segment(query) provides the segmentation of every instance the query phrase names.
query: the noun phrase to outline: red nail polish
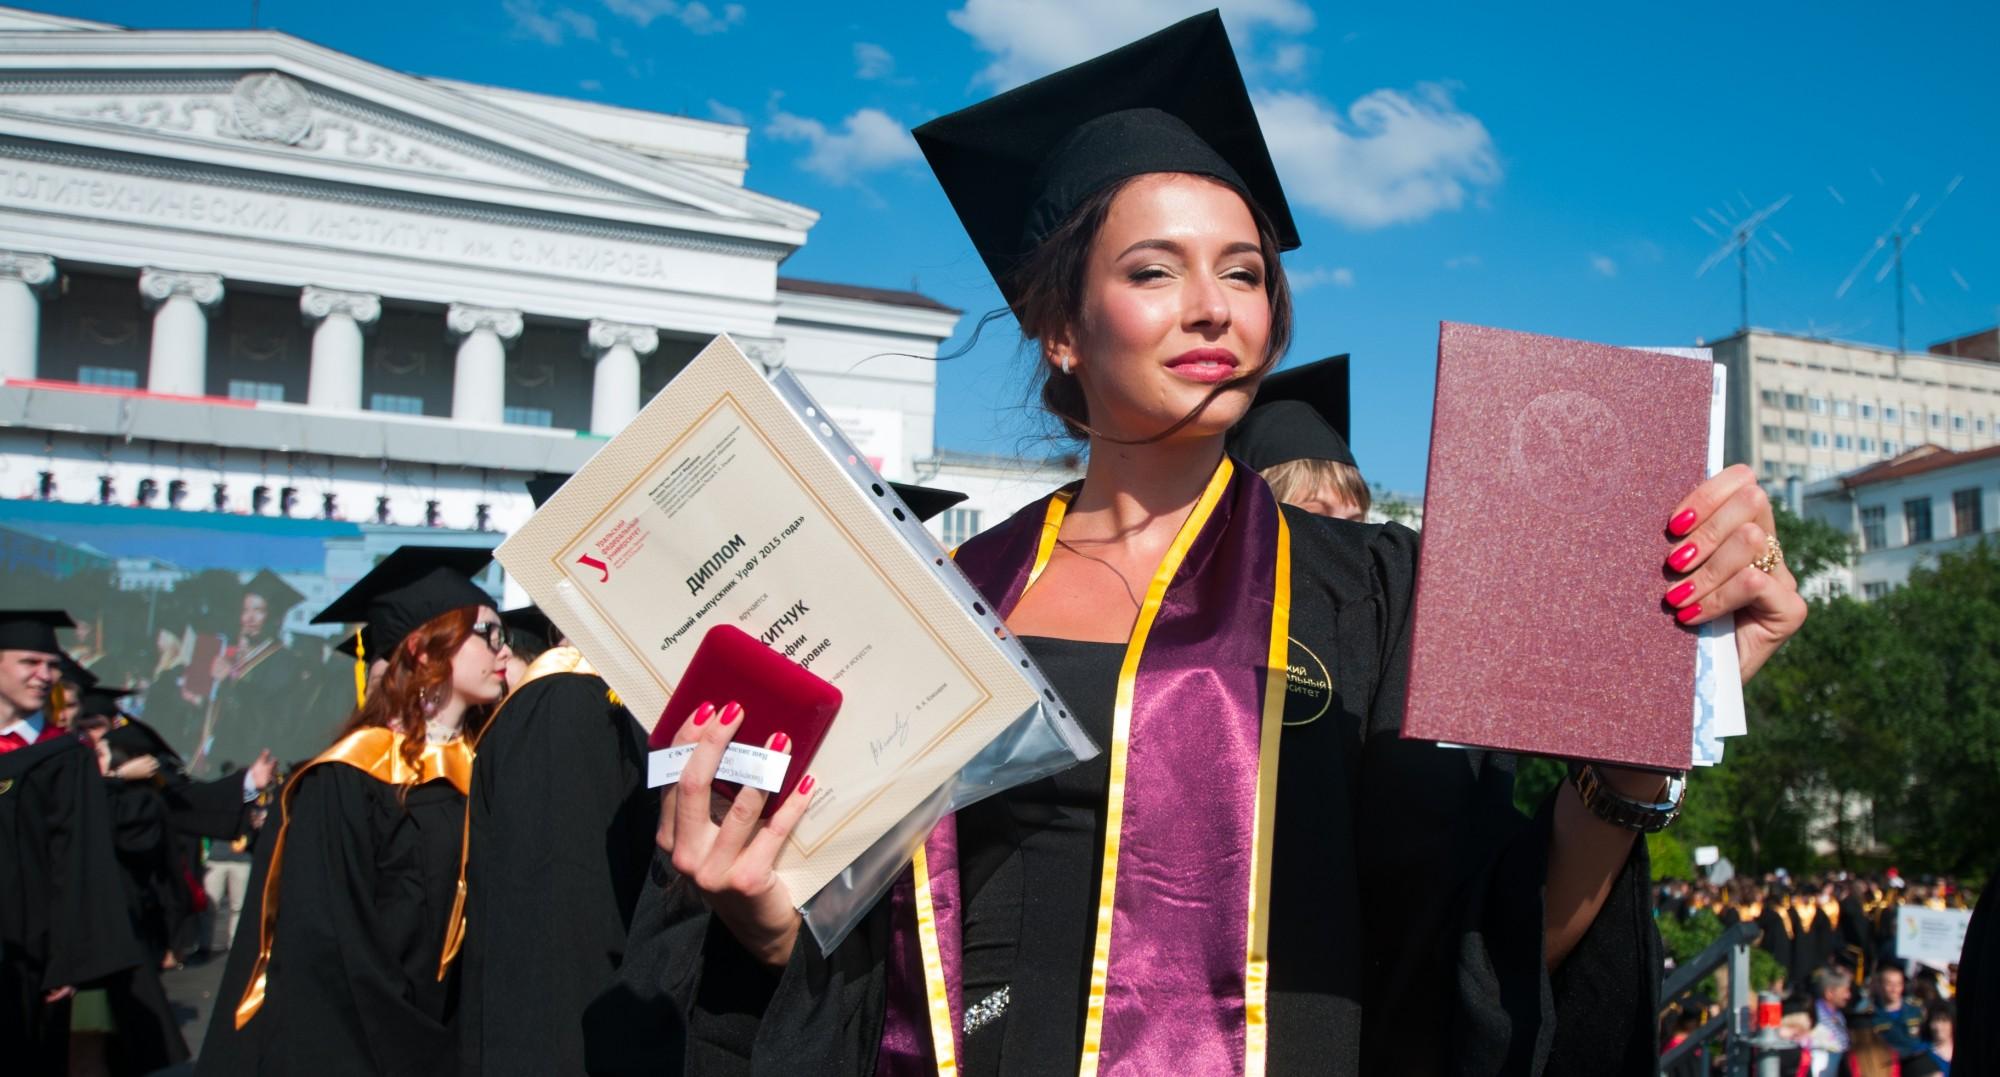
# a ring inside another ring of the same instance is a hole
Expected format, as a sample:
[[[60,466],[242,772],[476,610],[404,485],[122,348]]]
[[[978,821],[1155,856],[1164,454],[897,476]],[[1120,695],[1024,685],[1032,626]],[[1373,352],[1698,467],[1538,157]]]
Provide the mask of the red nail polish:
[[[788,735],[781,731],[773,734],[768,740],[767,749],[775,752],[787,752],[792,742]]]
[[[739,704],[732,702],[724,707],[720,713],[720,724],[725,726],[733,724],[741,715],[742,709]]]
[[[1685,544],[1673,552],[1668,559],[1668,563],[1675,571],[1685,571],[1695,558],[1698,552],[1695,544],[1691,542]]]
[[[715,713],[712,704],[704,703],[694,713],[692,720],[693,725],[699,727]]]
[[[1683,511],[1673,517],[1669,524],[1669,531],[1675,537],[1685,536],[1694,526],[1697,521],[1696,511],[1690,508]]]
[[[809,793],[814,787],[816,783],[816,777],[809,774],[804,777],[796,788],[796,792],[801,795]]]
[[[1686,581],[1670,590],[1665,597],[1666,602],[1671,606],[1679,606],[1692,595],[1694,588],[1694,581]]]
[[[1700,604],[1696,603],[1680,609],[1676,614],[1676,619],[1683,624],[1687,624],[1701,615],[1702,611]]]

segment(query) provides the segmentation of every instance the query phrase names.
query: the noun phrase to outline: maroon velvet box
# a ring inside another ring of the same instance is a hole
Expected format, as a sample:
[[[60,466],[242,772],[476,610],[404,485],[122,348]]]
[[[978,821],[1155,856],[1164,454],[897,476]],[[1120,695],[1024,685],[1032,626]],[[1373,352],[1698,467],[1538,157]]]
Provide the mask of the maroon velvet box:
[[[1672,548],[1665,527],[1674,507],[1706,477],[1712,366],[1694,359],[1446,322],[1442,326],[1404,736],[1473,746],[1683,771],[1691,764],[1697,636],[1676,623],[1661,599],[1671,580],[1663,561]]]

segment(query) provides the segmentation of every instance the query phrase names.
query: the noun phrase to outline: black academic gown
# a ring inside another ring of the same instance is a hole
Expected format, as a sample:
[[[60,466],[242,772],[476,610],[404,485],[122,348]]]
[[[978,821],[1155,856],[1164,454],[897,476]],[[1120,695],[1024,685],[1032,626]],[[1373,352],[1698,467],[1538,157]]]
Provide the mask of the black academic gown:
[[[263,828],[250,887],[196,1074],[225,1077],[438,1077],[456,1070],[455,1016],[457,975],[438,978],[439,961],[456,887],[466,800],[447,781],[434,780],[404,791],[345,764],[328,762],[300,772],[291,798],[278,896],[280,904],[263,1007],[241,1031],[233,1020],[260,943],[261,897],[278,813]]]
[[[335,730],[322,716],[307,717],[299,710],[299,700],[311,692],[306,670],[298,655],[275,641],[244,664],[237,676],[219,681],[210,707],[215,717],[207,725],[211,742],[194,767],[198,778],[220,773],[224,766],[244,767],[267,747],[283,760],[307,755],[326,742]],[[199,737],[185,745],[190,751],[200,753]]]
[[[1398,734],[1405,691],[1416,536],[1406,529],[1323,519],[1286,507],[1292,534],[1292,665],[1307,652],[1330,673],[1334,705],[1310,722],[1323,699],[1294,685],[1280,746],[1271,909],[1269,1073],[1642,1074],[1657,1066],[1655,1017],[1662,953],[1652,921],[1645,844],[1635,846],[1593,926],[1554,975],[1544,970],[1542,895],[1553,803],[1528,820],[1511,807],[1511,774],[1497,756],[1402,740]],[[788,966],[775,976],[752,964],[684,881],[662,866],[635,923],[651,953],[630,963],[676,1000],[687,1023],[687,1073],[868,1074],[875,1070],[883,1023],[889,903],[885,900],[829,955],[804,932]],[[1009,1056],[1004,1072],[1070,1072],[1077,1056],[1065,1049],[1043,1057]],[[961,866],[978,856],[961,836]],[[1087,963],[1073,981],[1080,996]]]
[[[1962,947],[1955,1028],[1953,1072],[1959,1074],[2000,1073],[2000,896],[2000,888],[1991,882],[2000,878],[2000,872],[1988,874],[1989,884],[1977,903]]]
[[[178,878],[165,803],[154,784],[106,777],[104,783],[111,800],[116,847],[129,921],[143,951],[143,960],[133,968],[101,981],[118,1032],[108,1047],[112,1073],[143,1075],[186,1060],[190,1055],[160,978],[160,962],[164,955],[173,918],[181,907],[185,886]]]
[[[0,756],[0,1056],[8,1061],[8,1072],[23,1075],[64,1074],[67,1067],[69,1003],[44,1004],[44,994],[57,987],[84,987],[138,966],[144,959],[130,924],[113,839],[112,807],[92,748],[80,739],[63,735]]]
[[[1760,931],[1758,945],[1773,956],[1786,973],[1788,991],[1800,991],[1805,986],[1798,981],[1794,968],[1795,950],[1793,935],[1795,928],[1787,910],[1774,904],[1765,904],[1757,920]]]
[[[564,671],[533,678],[508,699],[480,738],[468,805],[467,936],[461,956],[460,1069],[467,1077],[557,1077],[620,1065],[636,1056],[631,1042],[651,1034],[628,1000],[613,990],[624,955],[626,937],[654,847],[659,800],[646,786],[646,732],[624,707],[610,702],[607,684],[598,676]]]

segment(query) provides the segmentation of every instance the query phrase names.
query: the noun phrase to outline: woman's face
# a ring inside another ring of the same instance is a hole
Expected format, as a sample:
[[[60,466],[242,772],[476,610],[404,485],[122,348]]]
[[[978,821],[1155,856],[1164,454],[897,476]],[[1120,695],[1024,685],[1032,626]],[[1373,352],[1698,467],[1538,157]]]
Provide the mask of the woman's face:
[[[497,701],[504,692],[506,662],[510,653],[504,643],[497,652],[490,646],[486,637],[481,631],[476,631],[459,646],[452,659],[452,690],[468,705],[482,705]],[[500,624],[498,612],[488,607],[481,607],[476,614],[476,622],[479,626]]]
[[[1244,415],[1254,394],[1255,381],[1243,377],[1263,364],[1272,326],[1267,274],[1254,217],[1240,194],[1217,181],[1180,174],[1148,174],[1130,181],[1115,197],[1089,254],[1080,323],[1044,343],[1045,358],[1059,369],[1066,354],[1081,382],[1093,428],[1118,439],[1152,438],[1195,410],[1218,384],[1239,379],[1176,435],[1177,439],[1220,435]]]

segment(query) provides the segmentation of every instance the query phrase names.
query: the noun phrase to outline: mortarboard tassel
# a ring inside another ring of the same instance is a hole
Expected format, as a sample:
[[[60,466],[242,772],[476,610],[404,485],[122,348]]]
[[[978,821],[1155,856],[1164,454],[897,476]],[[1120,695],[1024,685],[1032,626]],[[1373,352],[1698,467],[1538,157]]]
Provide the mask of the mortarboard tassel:
[[[354,675],[357,709],[365,703],[365,692],[367,676],[367,660],[364,639],[364,629],[357,628],[356,635]]]

